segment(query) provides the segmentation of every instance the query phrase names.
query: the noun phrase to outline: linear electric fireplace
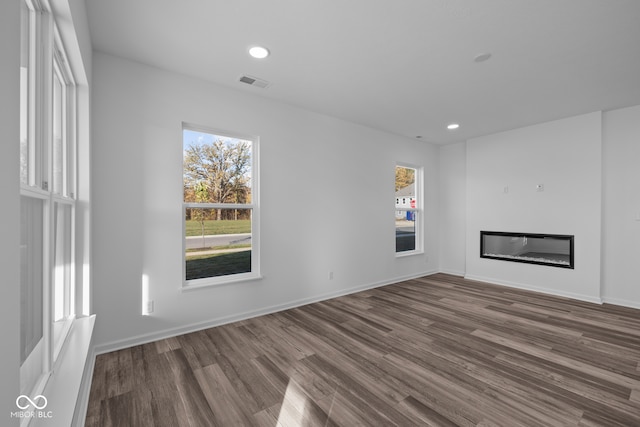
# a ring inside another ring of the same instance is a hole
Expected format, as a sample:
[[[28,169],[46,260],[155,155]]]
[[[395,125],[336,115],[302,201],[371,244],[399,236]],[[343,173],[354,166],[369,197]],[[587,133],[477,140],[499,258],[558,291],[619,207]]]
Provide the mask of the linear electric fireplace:
[[[480,231],[480,258],[486,258],[525,263],[545,265],[564,268],[574,269],[574,235],[538,234],[485,231]]]

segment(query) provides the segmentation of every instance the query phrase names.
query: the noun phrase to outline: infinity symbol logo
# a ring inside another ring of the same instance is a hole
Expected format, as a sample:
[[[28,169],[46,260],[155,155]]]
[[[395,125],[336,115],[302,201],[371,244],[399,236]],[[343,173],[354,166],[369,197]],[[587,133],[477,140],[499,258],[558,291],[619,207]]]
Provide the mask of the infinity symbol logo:
[[[27,409],[31,405],[32,405],[39,410],[43,409],[47,406],[48,402],[46,397],[42,395],[35,396],[33,400],[27,395],[19,395],[16,400],[16,406],[23,410]],[[44,402],[40,407],[36,402],[42,399]],[[21,405],[21,399],[22,401],[26,400],[28,402],[25,406]]]

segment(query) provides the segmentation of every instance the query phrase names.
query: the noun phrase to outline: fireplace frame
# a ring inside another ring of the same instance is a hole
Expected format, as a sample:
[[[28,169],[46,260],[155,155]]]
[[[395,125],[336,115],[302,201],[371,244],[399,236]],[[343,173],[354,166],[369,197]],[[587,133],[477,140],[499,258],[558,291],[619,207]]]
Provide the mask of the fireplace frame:
[[[574,269],[574,235],[549,234],[533,233],[507,232],[489,231],[480,231],[480,257],[490,259],[531,264],[550,266],[570,269]],[[546,261],[518,258],[518,255],[513,255],[495,256],[491,254],[485,254],[485,236],[495,236],[516,238],[547,239],[552,239],[555,241],[566,241],[569,245],[569,254],[568,264],[560,262]]]

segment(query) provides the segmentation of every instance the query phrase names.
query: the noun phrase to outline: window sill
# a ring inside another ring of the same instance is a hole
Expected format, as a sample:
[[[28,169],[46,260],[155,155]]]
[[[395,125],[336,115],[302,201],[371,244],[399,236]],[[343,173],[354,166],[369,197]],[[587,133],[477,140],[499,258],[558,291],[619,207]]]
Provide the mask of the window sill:
[[[95,315],[87,317],[79,318],[74,321],[68,336],[62,348],[57,362],[42,393],[47,399],[47,407],[43,410],[50,414],[50,418],[35,418],[31,420],[30,427],[36,427],[42,425],[51,425],[52,420],[55,425],[72,425],[74,414],[79,397],[84,372],[88,357],[95,320]]]
[[[240,274],[232,276],[222,276],[213,278],[194,280],[184,284],[181,288],[181,292],[188,292],[194,290],[206,288],[217,287],[223,285],[259,280],[264,277],[259,274],[249,273],[247,274]]]
[[[410,251],[400,252],[396,253],[395,256],[396,258],[400,258],[417,255],[423,255],[424,253],[424,251],[420,250],[413,250],[415,251]]]

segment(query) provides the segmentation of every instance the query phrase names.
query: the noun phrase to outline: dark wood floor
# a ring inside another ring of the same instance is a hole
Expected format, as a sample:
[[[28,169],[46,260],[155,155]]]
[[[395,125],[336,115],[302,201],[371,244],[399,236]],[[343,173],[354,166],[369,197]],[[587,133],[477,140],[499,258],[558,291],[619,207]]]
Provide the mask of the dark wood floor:
[[[392,425],[475,426],[640,426],[640,311],[608,305],[602,306],[470,281],[454,276],[437,274],[306,306],[97,356],[86,424],[92,426],[380,426]]]

